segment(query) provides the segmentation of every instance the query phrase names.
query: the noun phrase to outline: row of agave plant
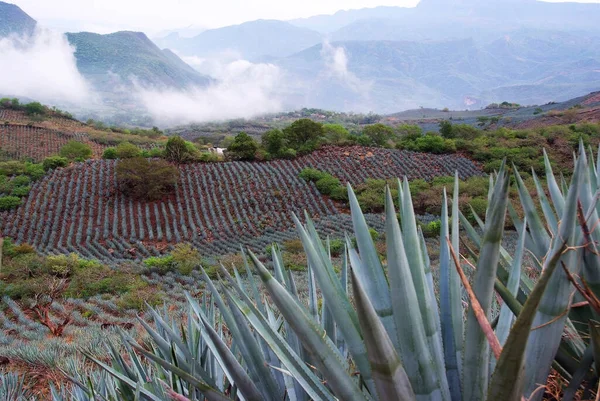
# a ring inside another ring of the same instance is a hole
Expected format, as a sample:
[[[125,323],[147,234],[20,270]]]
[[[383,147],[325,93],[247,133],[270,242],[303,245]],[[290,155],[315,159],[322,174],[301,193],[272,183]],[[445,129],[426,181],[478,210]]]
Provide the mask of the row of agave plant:
[[[113,360],[107,363],[89,356],[102,371],[68,373],[76,385],[70,390],[52,389],[54,400],[248,400],[444,400],[453,401],[542,400],[547,379],[553,369],[570,382],[562,391],[564,401],[594,393],[600,359],[600,325],[594,320],[600,311],[600,262],[595,245],[600,241],[598,194],[600,171],[581,145],[569,186],[562,177],[558,182],[546,156],[546,192],[534,174],[541,214],[516,169],[514,176],[525,217],[521,220],[508,200],[510,175],[505,165],[490,179],[489,204],[484,221],[477,219],[481,230],[475,229],[458,209],[458,179],[455,184],[451,207],[444,191],[441,215],[439,282],[435,285],[425,240],[417,226],[407,180],[399,184],[399,212],[397,216],[390,190],[386,190],[386,261],[381,262],[353,191],[349,189],[357,250],[349,237],[341,271],[337,271],[328,252],[328,241],[322,241],[309,217],[304,224],[295,219],[307,256],[308,301],[301,301],[293,275],[284,267],[278,247],[274,247],[272,273],[251,252],[242,276],[235,268],[232,276],[223,267],[221,280],[214,282],[204,273],[208,293],[198,300],[188,294],[189,308],[187,321],[174,321],[165,310],[151,310],[154,325],[140,320],[151,340],[141,344],[123,332],[123,343],[127,355],[120,354],[114,344],[108,345]],[[501,245],[507,214],[520,234],[516,249],[512,255]],[[537,281],[526,275],[523,259],[526,253],[537,272]],[[504,300],[498,317],[491,319],[495,293]],[[470,240],[462,246],[469,253],[468,258],[458,254],[461,228]],[[471,269],[471,285],[462,269]]]

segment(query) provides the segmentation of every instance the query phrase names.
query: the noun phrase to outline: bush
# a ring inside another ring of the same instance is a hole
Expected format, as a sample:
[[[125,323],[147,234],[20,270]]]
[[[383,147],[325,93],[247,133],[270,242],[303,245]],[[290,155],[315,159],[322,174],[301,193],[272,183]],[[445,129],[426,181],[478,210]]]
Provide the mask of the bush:
[[[29,186],[20,186],[12,189],[11,194],[11,196],[22,197],[27,196],[29,193],[31,189],[31,187]]]
[[[17,207],[21,205],[21,198],[16,196],[0,196],[0,211],[5,211],[10,210]]]
[[[297,154],[296,150],[295,150],[291,148],[288,148],[283,150],[279,153],[279,157],[285,159],[292,159],[296,158]]]
[[[175,263],[178,271],[182,274],[189,275],[201,262],[201,256],[198,250],[189,244],[177,244],[170,254],[174,263]]]
[[[144,265],[153,270],[156,270],[161,273],[165,273],[170,272],[175,270],[175,263],[174,259],[172,255],[164,255],[166,256],[152,257],[148,258],[143,261]]]
[[[193,144],[186,141],[179,136],[174,136],[169,138],[166,145],[164,152],[164,156],[167,160],[178,163],[184,163],[196,160],[199,153]]]
[[[42,165],[44,170],[47,171],[62,167],[66,167],[69,163],[68,159],[64,157],[56,156],[51,156],[44,159]]]
[[[147,305],[152,306],[158,306],[162,301],[162,296],[155,289],[144,283],[141,283],[136,287],[127,291],[117,302],[118,307],[124,310],[134,309],[137,310],[142,310],[146,309]]]
[[[285,136],[281,130],[277,129],[273,129],[264,133],[261,138],[261,144],[264,149],[270,154],[276,157],[282,152],[286,143]]]
[[[317,181],[328,176],[329,176],[329,174],[320,170],[312,168],[304,168],[299,175],[300,178],[306,181]]]
[[[293,240],[288,240],[283,242],[283,247],[285,250],[287,252],[295,254],[302,253],[304,250],[302,241],[299,239],[295,239]]]
[[[110,148],[106,148],[103,153],[102,158],[106,160],[114,160],[118,158],[117,156],[117,152],[116,148],[112,147],[108,147]]]
[[[115,152],[118,159],[126,159],[130,158],[139,157],[141,153],[140,149],[136,146],[128,142],[122,142],[116,147]]]
[[[129,196],[140,199],[153,200],[158,200],[174,189],[179,177],[179,170],[164,160],[151,160],[137,157],[119,161],[116,169],[119,186],[124,193]]]
[[[338,188],[342,186],[340,180],[332,176],[328,176],[322,178],[318,180],[315,184],[320,193],[327,195],[330,195]]]
[[[468,206],[464,207],[464,214],[470,221],[475,222],[475,217],[473,211],[482,219],[485,219],[485,214],[487,209],[488,203],[487,198],[481,197],[477,197],[472,199],[469,203],[470,207]]]
[[[44,115],[46,111],[46,109],[41,103],[37,102],[33,102],[26,104],[24,107],[27,115]]]
[[[363,129],[363,136],[367,136],[370,140],[371,144],[377,146],[385,146],[389,140],[391,140],[394,136],[394,130],[390,127],[380,123],[367,126]]]
[[[81,142],[71,140],[59,150],[59,155],[70,160],[85,160],[91,158],[93,154],[92,150],[90,146]]]
[[[434,220],[436,221],[432,221],[425,225],[421,225],[423,235],[427,238],[440,236],[441,225],[441,221],[439,220]]]
[[[237,160],[254,160],[257,152],[259,148],[255,140],[250,136],[244,132],[240,132],[235,138],[232,142],[227,149],[227,156],[232,159]]]
[[[306,153],[316,149],[320,139],[324,136],[325,132],[322,124],[305,118],[306,119],[300,119],[294,122],[283,130],[284,135],[289,147],[294,149],[301,153]]]

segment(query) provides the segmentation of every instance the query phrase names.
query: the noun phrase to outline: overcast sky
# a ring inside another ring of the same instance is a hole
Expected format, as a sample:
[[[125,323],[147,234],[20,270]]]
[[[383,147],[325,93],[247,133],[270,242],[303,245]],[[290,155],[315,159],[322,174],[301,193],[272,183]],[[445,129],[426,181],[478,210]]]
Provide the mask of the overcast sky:
[[[141,30],[153,35],[161,31],[191,26],[213,28],[259,19],[289,19],[305,17],[320,14],[331,14],[342,9],[351,9],[380,6],[415,6],[420,0],[304,0],[300,1],[278,0],[102,0],[3,0],[15,3],[31,16],[46,26],[67,31],[88,31],[106,33],[121,30]],[[581,2],[600,3],[600,0],[578,0]]]

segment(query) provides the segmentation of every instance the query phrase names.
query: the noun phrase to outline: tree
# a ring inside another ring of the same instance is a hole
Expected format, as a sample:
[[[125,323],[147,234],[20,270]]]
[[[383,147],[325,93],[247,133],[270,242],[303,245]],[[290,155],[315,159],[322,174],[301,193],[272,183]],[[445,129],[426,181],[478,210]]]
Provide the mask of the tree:
[[[32,102],[25,105],[25,110],[27,115],[41,115],[45,114],[46,109],[45,108],[41,103],[37,102]]]
[[[240,132],[235,138],[231,145],[227,149],[227,153],[230,158],[238,160],[254,160],[257,151],[259,147],[255,140],[250,136],[244,132]]]
[[[273,129],[266,132],[262,135],[261,142],[263,148],[271,155],[276,156],[280,154],[284,148],[285,144],[285,135],[281,130],[277,129]]]
[[[390,127],[380,123],[367,126],[363,129],[363,134],[369,137],[374,145],[379,146],[385,146],[389,140],[394,137],[394,130]]]
[[[43,160],[43,167],[45,171],[58,168],[61,167],[65,167],[69,164],[68,159],[58,156],[51,156]]]
[[[116,168],[118,184],[122,192],[131,197],[153,201],[161,198],[174,189],[179,177],[179,172],[177,168],[163,160],[152,160],[139,157],[128,159],[124,159],[119,161]]]
[[[136,157],[140,157],[141,153],[140,149],[136,146],[128,142],[122,142],[115,148],[116,157],[120,159],[124,159]]]
[[[117,153],[116,148],[112,147],[108,147],[110,148],[106,148],[103,153],[102,158],[108,160],[112,160],[117,159]]]
[[[415,140],[423,135],[423,131],[420,126],[416,125],[403,124],[397,127],[397,132],[401,137],[402,140]]]
[[[348,140],[350,135],[348,131],[345,127],[340,124],[325,124],[323,126],[324,134],[327,139],[330,143],[337,144]]]
[[[191,161],[196,159],[197,154],[197,150],[194,145],[186,141],[179,136],[174,136],[169,138],[166,145],[164,156],[167,160],[178,163],[183,163]]]
[[[454,136],[453,127],[451,122],[447,120],[445,120],[439,123],[439,129],[441,136],[447,139],[451,139],[455,137]]]
[[[314,150],[316,147],[319,139],[324,136],[323,124],[315,122],[309,119],[299,119],[287,127],[283,130],[288,144],[288,146],[301,152],[306,152]]]
[[[59,150],[59,155],[66,158],[70,160],[84,160],[88,159],[92,157],[92,150],[90,146],[81,142],[71,140]]]

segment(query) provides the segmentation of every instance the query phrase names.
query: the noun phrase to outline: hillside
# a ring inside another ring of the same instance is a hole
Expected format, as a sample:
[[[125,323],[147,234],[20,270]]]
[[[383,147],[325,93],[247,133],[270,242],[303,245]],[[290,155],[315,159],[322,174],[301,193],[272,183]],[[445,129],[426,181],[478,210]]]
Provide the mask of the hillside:
[[[105,35],[83,32],[81,33],[67,33],[68,40],[76,49],[75,54],[79,71],[99,89],[107,92],[112,90],[114,86],[123,85],[130,86],[135,82],[144,86],[161,88],[165,87],[184,88],[194,85],[201,86],[208,84],[210,79],[196,72],[171,52],[165,52],[158,48],[145,34],[138,32],[119,32]]]
[[[253,60],[263,57],[284,57],[319,43],[323,39],[319,33],[304,28],[300,28],[285,22],[273,20],[257,20],[238,25],[204,31],[193,38],[181,38],[176,42],[171,42],[175,49],[187,55],[193,55],[201,57],[212,56],[218,56],[224,53],[232,52],[242,58]]]
[[[137,135],[125,134],[81,122],[49,110],[45,116],[30,116],[23,111],[4,108],[0,107],[0,150],[5,158],[21,160],[31,160],[35,162],[41,162],[45,158],[58,154],[61,147],[71,140],[84,143],[91,147],[95,158],[100,158],[104,150],[121,142],[126,141],[133,143],[143,149],[148,149],[158,146],[163,146],[164,142],[159,139],[152,139]]]
[[[471,39],[435,42],[399,41],[359,41],[333,42],[331,46],[344,49],[348,60],[346,73],[342,75],[332,72],[327,60],[323,59],[324,45],[318,45],[278,61],[278,65],[292,74],[297,85],[291,87],[292,96],[303,96],[304,102],[314,107],[338,110],[368,111],[375,110],[383,114],[418,107],[480,108],[490,103],[508,100],[523,104],[542,104],[552,101],[563,101],[600,88],[600,43],[592,37],[549,32],[544,35],[529,31],[519,31],[510,36],[482,45]],[[312,89],[308,92],[304,91],[307,86]]]
[[[13,34],[20,35],[25,35],[32,34],[36,27],[36,21],[17,6],[13,4],[2,2],[0,0],[0,38]]]
[[[122,195],[116,187],[115,161],[92,160],[63,169],[58,169],[34,184],[22,207],[0,214],[0,225],[3,229],[2,234],[33,245],[40,253],[75,252],[83,256],[113,261],[137,259],[162,253],[176,243],[191,242],[205,255],[219,255],[237,251],[240,242],[260,252],[277,238],[292,237],[292,212],[300,216],[305,210],[316,218],[330,218],[342,212],[333,202],[319,193],[314,185],[297,177],[304,167],[312,167],[330,172],[342,180],[357,184],[369,178],[392,178],[407,175],[409,179],[452,175],[457,169],[463,178],[481,174],[481,170],[471,161],[458,155],[434,155],[376,148],[326,148],[293,161],[283,160],[261,163],[236,162],[181,165],[179,182],[175,193],[158,202],[135,201]]]

